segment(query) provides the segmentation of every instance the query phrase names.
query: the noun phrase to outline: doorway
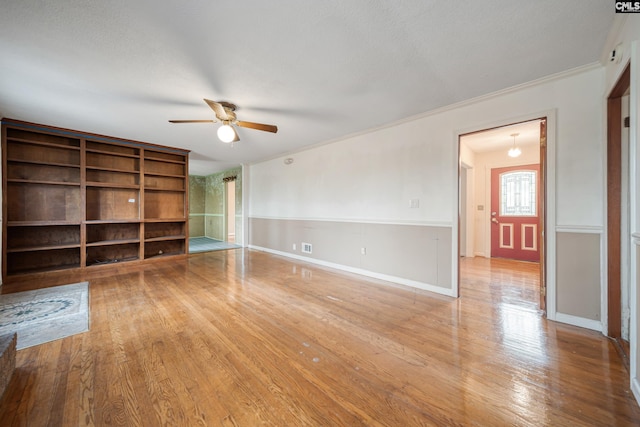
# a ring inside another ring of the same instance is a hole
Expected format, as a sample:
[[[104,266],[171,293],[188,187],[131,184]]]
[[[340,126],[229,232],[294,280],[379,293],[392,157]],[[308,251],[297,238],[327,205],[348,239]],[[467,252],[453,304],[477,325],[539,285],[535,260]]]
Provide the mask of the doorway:
[[[518,258],[514,256],[491,254],[492,242],[499,243],[500,230],[512,230],[508,235],[502,234],[502,243],[508,242],[504,246],[523,246],[519,252],[531,255],[535,251],[535,256],[528,261],[538,274],[539,289],[537,295],[531,294],[532,302],[542,310],[546,310],[546,284],[544,251],[545,247],[546,191],[546,151],[547,117],[542,117],[504,125],[459,135],[459,198],[465,197],[465,201],[459,200],[458,256],[464,257],[477,257],[486,259],[488,268],[493,260],[497,260],[496,256],[503,258]],[[492,172],[499,178],[502,172],[527,170],[523,176],[507,175],[506,186],[518,185],[522,188],[531,188],[532,183],[535,187],[535,203],[530,199],[522,202],[530,206],[520,206],[522,199],[508,208],[535,209],[535,220],[528,219],[521,224],[513,220],[517,212],[505,223],[511,227],[500,227],[500,193],[491,196]],[[469,237],[469,226],[465,227],[466,242],[471,241],[472,251],[463,241],[462,222],[469,223],[469,218],[472,218],[473,237]],[[458,290],[463,277],[464,271],[458,267]],[[469,184],[469,175],[473,176],[473,185]],[[473,195],[469,195],[469,187],[473,188]],[[504,263],[510,265],[518,261]]]

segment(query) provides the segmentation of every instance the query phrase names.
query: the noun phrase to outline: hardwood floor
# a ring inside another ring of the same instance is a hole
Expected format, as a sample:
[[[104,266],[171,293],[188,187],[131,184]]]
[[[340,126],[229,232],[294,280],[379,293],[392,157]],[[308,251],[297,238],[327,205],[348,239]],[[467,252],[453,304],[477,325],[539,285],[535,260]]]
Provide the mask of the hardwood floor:
[[[0,404],[0,425],[75,425],[340,426],[371,425],[388,426],[504,426],[588,426],[639,425],[640,411],[629,389],[629,376],[611,343],[599,333],[546,321],[538,311],[535,266],[526,263],[462,259],[463,281],[459,300],[341,273],[255,251],[237,250],[190,255],[187,259],[93,272],[87,276],[52,275],[35,283],[4,285],[3,293],[88,279],[90,283],[90,332],[19,351],[16,374]]]

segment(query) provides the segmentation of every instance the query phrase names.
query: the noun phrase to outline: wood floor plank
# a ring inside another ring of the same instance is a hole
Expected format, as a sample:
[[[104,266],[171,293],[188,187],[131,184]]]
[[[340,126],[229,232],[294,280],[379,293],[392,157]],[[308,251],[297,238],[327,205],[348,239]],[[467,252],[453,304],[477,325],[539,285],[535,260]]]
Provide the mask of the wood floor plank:
[[[90,280],[90,331],[18,352],[17,372],[0,403],[1,425],[189,425],[254,426],[258,425],[307,426],[500,426],[569,426],[640,425],[640,409],[630,393],[628,374],[612,343],[596,332],[547,321],[537,309],[537,265],[503,260],[463,259],[461,263],[461,298],[454,299],[254,251],[238,250],[191,255],[184,260],[77,273],[71,276],[45,275],[36,286],[44,287]],[[2,288],[3,293],[34,289],[34,283],[18,281]]]

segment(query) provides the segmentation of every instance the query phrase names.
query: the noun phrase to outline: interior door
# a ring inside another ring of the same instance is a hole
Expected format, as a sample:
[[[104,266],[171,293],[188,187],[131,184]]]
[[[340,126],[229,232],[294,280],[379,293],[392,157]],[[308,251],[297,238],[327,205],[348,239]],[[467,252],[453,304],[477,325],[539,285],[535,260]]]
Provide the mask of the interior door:
[[[538,164],[492,169],[491,176],[491,256],[525,261],[540,262],[539,219],[540,168]]]

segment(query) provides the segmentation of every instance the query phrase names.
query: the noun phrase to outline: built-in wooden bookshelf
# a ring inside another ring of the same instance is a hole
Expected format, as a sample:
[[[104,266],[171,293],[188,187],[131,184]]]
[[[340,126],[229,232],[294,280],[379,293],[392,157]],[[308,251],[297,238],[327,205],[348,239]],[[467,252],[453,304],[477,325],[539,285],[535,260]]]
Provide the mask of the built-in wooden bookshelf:
[[[3,276],[5,280],[16,275],[72,268],[89,268],[101,265],[186,254],[188,247],[188,151],[184,150],[7,119],[2,119],[3,195]]]

